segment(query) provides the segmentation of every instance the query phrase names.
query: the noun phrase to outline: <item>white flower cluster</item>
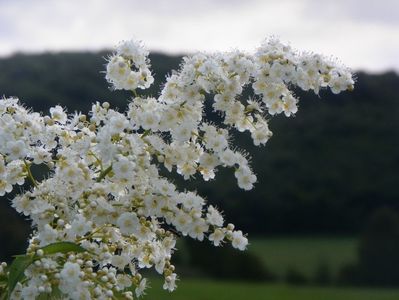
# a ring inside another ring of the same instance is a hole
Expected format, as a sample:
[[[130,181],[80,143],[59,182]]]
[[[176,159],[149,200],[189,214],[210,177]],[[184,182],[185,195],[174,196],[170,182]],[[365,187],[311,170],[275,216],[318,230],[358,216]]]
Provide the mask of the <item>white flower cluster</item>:
[[[112,109],[107,102],[94,104],[89,116],[77,113],[69,116],[60,105],[50,109],[50,116],[45,116],[29,111],[12,98],[0,100],[0,164],[0,196],[10,192],[16,184],[21,185],[29,179],[33,187],[12,199],[12,206],[19,212],[30,218],[35,229],[26,252],[39,257],[25,271],[26,280],[17,284],[11,296],[12,299],[34,299],[41,294],[51,293],[56,290],[72,299],[132,299],[143,294],[147,282],[140,274],[140,270],[152,267],[165,278],[164,289],[175,290],[177,277],[171,261],[178,233],[201,241],[207,239],[217,246],[229,242],[237,249],[244,250],[248,243],[247,238],[231,224],[225,224],[222,214],[194,191],[181,191],[158,171],[163,166],[171,172],[175,169],[185,180],[200,174],[204,180],[214,179],[217,168],[232,167],[239,187],[246,190],[252,189],[256,179],[245,155],[233,147],[229,132],[234,127],[240,132],[249,131],[255,145],[265,144],[272,135],[267,122],[268,116],[281,113],[290,116],[297,112],[297,101],[288,87],[295,86],[317,92],[323,87],[330,87],[334,93],[354,87],[350,72],[332,61],[315,54],[298,54],[276,40],[268,40],[253,55],[237,52],[207,55],[200,53],[184,59],[179,71],[169,76],[158,98],[144,98],[137,95],[136,88],[146,89],[154,80],[149,69],[148,52],[138,42],[122,42],[108,62],[106,78],[117,89],[133,90],[135,95],[125,114]],[[42,247],[61,241],[72,242],[88,250],[80,253],[67,252],[43,255]],[[204,103],[207,95],[213,95],[212,108],[222,116],[220,127],[207,122],[204,117]],[[40,182],[32,175],[32,165],[43,165],[48,169],[48,177]],[[253,87],[256,97],[246,100],[240,99],[240,95],[246,87]]]
[[[128,41],[126,42],[122,42],[118,45],[116,53],[110,57],[107,66],[106,79],[112,84],[115,89],[119,89],[134,90],[138,88],[145,89],[149,87],[153,83],[154,79],[151,74],[148,58],[148,52],[140,43],[132,41]]]

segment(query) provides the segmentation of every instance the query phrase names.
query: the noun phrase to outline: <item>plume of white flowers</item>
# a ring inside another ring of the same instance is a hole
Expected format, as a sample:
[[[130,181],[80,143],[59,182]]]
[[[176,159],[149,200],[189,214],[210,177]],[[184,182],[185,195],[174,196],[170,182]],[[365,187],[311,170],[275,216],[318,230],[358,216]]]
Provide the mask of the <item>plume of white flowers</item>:
[[[231,224],[225,224],[222,213],[194,191],[181,191],[170,181],[160,174],[160,167],[164,167],[170,172],[178,172],[185,180],[200,175],[206,181],[215,178],[217,169],[225,167],[233,169],[239,188],[251,191],[257,179],[248,162],[247,155],[236,149],[231,140],[231,130],[249,131],[255,145],[264,145],[272,135],[268,125],[269,116],[284,113],[288,118],[298,111],[298,101],[290,88],[296,87],[317,92],[327,86],[335,93],[352,89],[354,83],[350,71],[333,60],[311,53],[300,53],[274,39],[268,39],[252,55],[238,51],[210,54],[200,53],[184,58],[179,70],[167,78],[158,98],[140,97],[136,90],[148,88],[153,82],[147,51],[141,43],[133,41],[120,43],[106,65],[106,78],[113,88],[130,90],[134,95],[125,114],[112,109],[108,103],[94,103],[88,116],[78,113],[68,115],[61,106],[50,108],[50,115],[44,116],[26,109],[14,98],[0,99],[0,195],[10,193],[15,185],[22,185],[28,179],[33,187],[12,198],[12,205],[18,212],[31,219],[33,231],[26,254],[28,261],[17,284],[7,287],[11,299],[34,299],[43,294],[57,293],[71,299],[132,299],[143,294],[147,283],[140,273],[142,269],[153,268],[165,278],[164,288],[172,292],[176,287],[177,275],[171,261],[178,233],[201,241],[207,239],[216,246],[228,243],[240,250],[245,250],[248,243],[246,236]],[[212,98],[212,107],[223,119],[219,126],[204,120],[204,101]],[[49,172],[45,180],[39,181],[32,176],[31,165],[45,165]],[[240,98],[244,88],[252,88],[255,96],[249,99]],[[14,276],[12,269],[3,264],[0,268],[0,275]],[[57,252],[54,245],[61,247]]]

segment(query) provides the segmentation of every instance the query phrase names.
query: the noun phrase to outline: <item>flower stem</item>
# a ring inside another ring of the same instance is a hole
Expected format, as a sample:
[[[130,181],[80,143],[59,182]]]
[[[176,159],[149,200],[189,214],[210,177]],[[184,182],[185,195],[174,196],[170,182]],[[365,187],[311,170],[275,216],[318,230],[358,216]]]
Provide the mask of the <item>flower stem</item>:
[[[101,172],[99,176],[96,180],[98,182],[99,182],[103,179],[104,179],[107,174],[112,171],[112,166],[111,164],[108,168]]]
[[[27,174],[29,179],[34,186],[35,187],[39,186],[37,182],[33,176],[33,175],[30,168],[30,164],[24,159],[24,163],[26,168]]]

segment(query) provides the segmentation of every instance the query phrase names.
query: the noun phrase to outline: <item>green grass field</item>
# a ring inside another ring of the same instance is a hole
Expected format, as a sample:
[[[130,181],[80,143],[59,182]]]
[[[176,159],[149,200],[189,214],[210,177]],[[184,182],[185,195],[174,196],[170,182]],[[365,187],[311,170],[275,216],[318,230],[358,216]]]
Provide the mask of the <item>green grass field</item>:
[[[389,300],[399,299],[399,289],[379,289],[332,287],[320,287],[308,285],[297,286],[280,283],[249,283],[237,281],[222,281],[207,279],[194,279],[183,276],[178,283],[178,288],[173,294],[162,290],[162,283],[160,279],[151,279],[151,288],[147,290],[148,294],[142,299],[147,300],[165,300],[169,299],[180,300],[257,300],[359,300]],[[317,237],[313,238],[293,237],[284,237],[282,238],[274,238],[250,239],[249,251],[260,257],[271,271],[282,278],[289,268],[294,268],[300,271],[309,279],[313,279],[315,271],[322,262],[328,265],[334,276],[342,265],[356,261],[357,240],[353,238],[339,237]]]
[[[250,243],[248,250],[262,259],[269,270],[281,277],[286,273],[287,269],[294,268],[302,273],[311,280],[315,274],[316,270],[321,263],[327,264],[330,270],[332,275],[336,275],[338,271],[343,265],[356,261],[357,252],[356,254],[357,241],[355,238],[339,237],[318,237],[314,238],[306,237],[284,237],[280,238],[250,238]]]
[[[157,279],[150,280],[152,288],[147,290],[147,295],[142,299],[147,300],[165,300],[169,299],[178,300],[275,300],[371,300],[393,300],[399,299],[399,290],[382,289],[352,288],[330,288],[289,286],[280,284],[253,284],[237,282],[225,282],[219,281],[183,279],[178,283],[179,287],[175,292],[169,293],[161,289],[161,281]]]

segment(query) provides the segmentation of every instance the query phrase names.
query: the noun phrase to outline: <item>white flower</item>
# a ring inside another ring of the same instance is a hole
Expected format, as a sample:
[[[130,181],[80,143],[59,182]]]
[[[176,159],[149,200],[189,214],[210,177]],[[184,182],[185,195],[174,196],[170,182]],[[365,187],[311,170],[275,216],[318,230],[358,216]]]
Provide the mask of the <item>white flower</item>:
[[[120,55],[132,60],[137,67],[145,67],[146,65],[146,59],[149,53],[148,52],[140,41],[135,41],[131,40],[129,41],[124,41],[120,42],[116,49],[117,53]]]
[[[146,292],[144,292],[147,286],[147,281],[144,277],[140,282],[138,286],[136,287],[135,292],[136,296],[139,297],[146,294],[144,293]]]
[[[282,100],[278,99],[268,103],[268,110],[269,114],[273,115],[278,114],[280,114],[284,109],[284,102]]]
[[[24,184],[25,180],[25,176],[23,168],[23,162],[20,160],[10,162],[7,166],[7,181],[12,185],[16,184],[20,185]]]
[[[91,300],[92,298],[91,293],[90,295],[89,289],[81,284],[81,285],[76,286],[74,290],[71,295],[71,298],[75,300]]]
[[[237,157],[235,152],[230,149],[225,149],[221,154],[220,152],[219,157],[222,163],[229,167],[233,166],[238,163]]]
[[[178,211],[173,221],[173,222],[177,229],[183,233],[183,235],[187,235],[188,232],[191,225],[192,219],[192,217],[188,214],[182,211]]]
[[[62,124],[65,124],[67,120],[67,116],[62,107],[58,105],[57,106],[50,108],[50,112],[52,119]]]
[[[200,241],[202,241],[204,238],[204,234],[207,230],[208,232],[209,227],[203,219],[199,219],[194,222],[195,223],[190,224],[190,227],[189,236]]]
[[[134,90],[138,88],[140,81],[140,74],[139,74],[136,72],[131,71],[127,77],[125,79],[123,83],[123,85],[121,85],[122,89],[129,90]]]
[[[183,176],[186,180],[188,179],[197,172],[197,164],[195,163],[187,163],[187,162],[182,165],[178,165],[177,172],[179,174]]]
[[[112,265],[113,265],[119,269],[123,270],[125,266],[129,263],[130,260],[128,256],[124,254],[125,255],[115,255],[113,256],[111,261]]]
[[[353,80],[351,77],[351,75],[346,74],[348,73],[342,73],[344,74],[330,76],[332,77],[328,84],[330,86],[331,90],[334,94],[337,94],[344,90],[348,89],[349,88],[353,85]]]
[[[223,240],[225,236],[225,234],[221,229],[217,228],[213,233],[209,235],[209,239],[212,243],[213,241],[214,246],[219,246]]]
[[[71,233],[76,236],[81,236],[85,235],[89,230],[90,232],[92,222],[87,220],[83,215],[77,215],[73,221],[71,225]]]
[[[63,268],[60,273],[60,278],[62,281],[61,289],[64,293],[69,294],[75,292],[76,287],[78,286],[81,281],[80,276],[80,272],[81,270],[79,264],[70,262],[66,262],[63,267]]]
[[[129,235],[134,233],[138,231],[139,227],[139,221],[136,214],[127,212],[125,212],[119,216],[118,221],[117,219],[117,224],[122,234]]]
[[[142,128],[146,130],[157,130],[160,118],[159,114],[153,111],[152,112],[148,111],[147,112],[143,112],[139,117],[139,120],[140,118]]]
[[[267,123],[264,121],[259,121],[255,124],[257,125],[254,125],[255,129],[251,131],[251,136],[253,140],[255,146],[258,146],[262,144],[266,144],[266,143],[272,135],[272,133],[269,129]]]
[[[11,184],[7,181],[2,179],[0,179],[0,196],[4,196],[6,193],[10,193],[11,192],[13,188]]]
[[[45,162],[47,162],[48,163],[51,159],[51,155],[47,150],[42,147],[38,147],[34,150],[37,150],[30,156],[33,158],[33,162],[36,164],[41,164]]]
[[[201,173],[206,181],[215,177],[214,169],[218,164],[219,163],[218,158],[216,155],[210,153],[204,152],[201,156],[199,161],[201,169],[200,170]]]
[[[154,79],[149,68],[148,57],[148,52],[139,41],[122,41],[117,48],[117,53],[110,58],[107,65],[106,79],[113,85],[115,89],[121,89],[134,90],[138,87],[144,89],[148,88],[153,83]]]
[[[172,136],[175,141],[181,142],[185,142],[189,140],[192,136],[192,133],[194,130],[195,129],[192,123],[186,122],[185,122],[180,125],[180,126],[173,128],[172,129]]]
[[[116,114],[112,116],[109,121],[110,128],[110,132],[112,135],[121,133],[128,127],[129,123],[129,122],[125,116],[121,114]]]
[[[132,284],[132,278],[129,276],[125,274],[118,274],[116,278],[117,278],[117,282],[118,286],[120,289],[124,289],[131,286]]]
[[[203,206],[205,202],[203,198],[196,194],[192,192],[186,192],[188,193],[180,194],[178,198],[178,202],[183,204],[184,207],[188,209],[196,209],[200,210]]]
[[[134,171],[135,163],[130,160],[126,157],[120,156],[117,161],[113,164],[112,169],[115,175],[115,178],[123,180],[130,180],[132,179],[134,175]]]
[[[35,300],[39,294],[39,291],[37,287],[32,285],[33,286],[27,286],[23,288],[21,293],[22,299],[27,300]]]
[[[217,209],[215,209],[211,204],[208,208],[208,211],[206,215],[207,216],[207,220],[209,224],[221,227],[221,225],[222,227],[224,222],[223,217]]]
[[[291,95],[287,95],[289,96],[284,97],[284,112],[287,117],[291,116],[291,115],[296,113],[298,110],[297,103],[298,101]]]
[[[177,275],[174,273],[172,273],[172,274],[166,277],[165,280],[163,287],[163,289],[167,290],[172,292],[173,291],[175,290],[177,286],[176,285]]]
[[[257,80],[253,85],[254,92],[257,94],[262,94],[266,93],[268,88],[268,84],[265,81],[261,80]]]
[[[21,140],[16,140],[18,141],[8,141],[6,145],[8,157],[11,160],[22,159],[26,156],[27,152],[27,147],[25,143]]]
[[[256,177],[249,168],[245,167],[239,167],[235,172],[235,177],[237,178],[238,184],[239,187],[245,190],[250,190],[253,188],[253,184],[255,183],[257,179]]]
[[[40,243],[41,246],[44,246],[55,242],[58,235],[58,234],[57,230],[53,229],[49,224],[45,224],[43,230],[39,231],[39,238],[41,242]]]
[[[242,231],[234,231],[232,234],[232,246],[242,251],[245,250],[248,244],[248,240],[244,235],[243,237]]]
[[[129,76],[130,72],[131,72],[126,61],[123,57],[119,56],[112,56],[107,65],[107,69],[106,78],[110,83],[114,84],[115,88],[120,89],[121,89],[124,84],[125,79]]]

